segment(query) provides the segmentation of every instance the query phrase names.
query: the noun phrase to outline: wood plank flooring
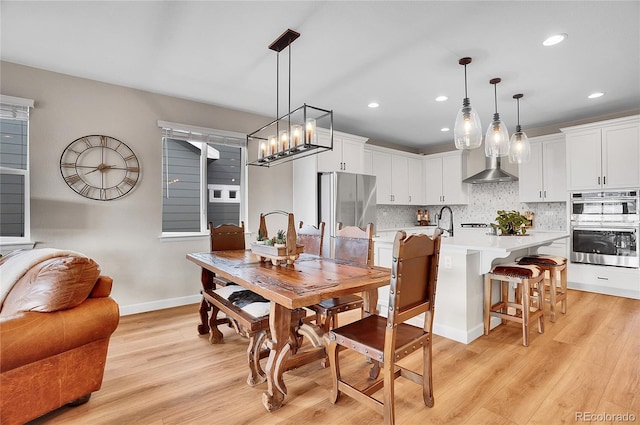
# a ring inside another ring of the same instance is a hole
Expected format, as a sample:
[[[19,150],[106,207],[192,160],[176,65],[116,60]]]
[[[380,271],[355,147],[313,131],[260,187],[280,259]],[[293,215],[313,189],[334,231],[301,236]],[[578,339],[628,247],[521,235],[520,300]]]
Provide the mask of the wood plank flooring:
[[[491,334],[466,345],[436,336],[434,340],[434,374],[435,406],[429,409],[423,405],[420,387],[401,378],[396,381],[396,416],[398,424],[553,424],[576,423],[576,412],[636,415],[635,423],[640,422],[640,301],[569,290],[568,314],[559,314],[556,324],[545,320],[545,334],[532,329],[529,348],[521,346],[521,327],[512,323],[497,327]],[[170,309],[123,317],[111,340],[103,385],[87,404],[74,408],[64,407],[36,420],[31,424],[261,424],[381,424],[382,417],[344,395],[334,406],[327,400],[331,379],[329,370],[313,364],[285,373],[288,395],[282,409],[269,414],[262,406],[261,395],[267,384],[251,388],[245,382],[248,370],[245,364],[246,340],[224,326],[225,343],[211,346],[207,338],[197,334],[197,304]],[[368,366],[360,355],[344,355],[342,373],[365,385]],[[404,360],[419,371],[420,354]]]

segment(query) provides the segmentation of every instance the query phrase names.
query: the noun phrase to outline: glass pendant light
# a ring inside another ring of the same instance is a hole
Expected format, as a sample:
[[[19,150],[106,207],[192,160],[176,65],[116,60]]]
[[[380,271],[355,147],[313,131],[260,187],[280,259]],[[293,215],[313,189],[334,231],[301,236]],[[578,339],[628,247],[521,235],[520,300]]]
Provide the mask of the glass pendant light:
[[[467,80],[466,67],[473,59],[469,57],[464,57],[459,60],[459,64],[465,66],[465,97],[463,101],[463,106],[459,111],[456,118],[454,128],[454,138],[456,149],[474,149],[480,147],[482,143],[482,129],[479,116],[475,110],[471,108],[469,99],[467,93]]]
[[[517,122],[516,131],[511,137],[509,149],[509,162],[519,164],[527,162],[530,160],[531,152],[531,147],[527,135],[522,131],[519,120],[519,101],[523,96],[523,94],[516,94],[512,97],[517,100]]]
[[[495,111],[492,122],[487,129],[487,132],[485,136],[485,153],[486,157],[498,157],[507,156],[509,153],[509,136],[507,127],[501,120],[497,108],[497,84],[501,82],[501,78],[494,78],[490,80],[490,84],[494,85],[494,93]]]

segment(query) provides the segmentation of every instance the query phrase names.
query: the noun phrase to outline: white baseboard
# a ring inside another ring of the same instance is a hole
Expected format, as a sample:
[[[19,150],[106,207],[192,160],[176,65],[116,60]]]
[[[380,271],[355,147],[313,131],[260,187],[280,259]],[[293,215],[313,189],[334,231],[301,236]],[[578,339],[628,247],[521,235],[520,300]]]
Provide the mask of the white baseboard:
[[[198,294],[184,297],[160,300],[143,303],[120,306],[120,315],[123,316],[170,308],[190,304],[198,303],[202,300],[202,296]]]

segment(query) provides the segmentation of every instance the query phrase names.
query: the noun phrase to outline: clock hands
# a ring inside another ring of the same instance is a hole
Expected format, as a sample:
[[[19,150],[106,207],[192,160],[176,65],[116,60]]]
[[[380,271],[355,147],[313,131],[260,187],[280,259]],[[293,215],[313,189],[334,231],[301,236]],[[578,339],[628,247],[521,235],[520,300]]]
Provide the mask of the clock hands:
[[[116,165],[107,165],[102,163],[99,166],[92,170],[84,174],[87,175],[97,171],[104,172],[108,170],[116,167]]]

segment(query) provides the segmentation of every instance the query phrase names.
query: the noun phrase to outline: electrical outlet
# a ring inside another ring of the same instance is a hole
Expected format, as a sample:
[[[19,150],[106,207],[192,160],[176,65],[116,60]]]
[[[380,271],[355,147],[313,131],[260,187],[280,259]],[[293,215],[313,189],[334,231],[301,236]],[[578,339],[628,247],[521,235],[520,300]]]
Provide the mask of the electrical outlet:
[[[442,257],[443,263],[443,267],[447,269],[451,269],[452,267],[452,257],[450,256],[444,256]]]

